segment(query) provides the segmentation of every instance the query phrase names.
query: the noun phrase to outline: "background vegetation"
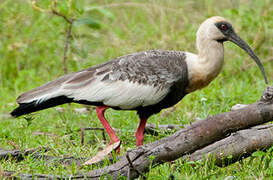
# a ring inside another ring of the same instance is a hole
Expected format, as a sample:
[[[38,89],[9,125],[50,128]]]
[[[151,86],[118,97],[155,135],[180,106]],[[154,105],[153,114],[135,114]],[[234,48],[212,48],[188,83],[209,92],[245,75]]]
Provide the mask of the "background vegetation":
[[[198,1],[186,0],[150,0],[146,1],[138,0],[97,0],[93,1],[81,0],[58,0],[57,10],[69,17],[78,20],[73,24],[71,47],[68,52],[67,63],[68,72],[76,71],[133,52],[151,49],[158,49],[181,50],[197,53],[195,47],[195,35],[200,23],[210,16],[219,15],[230,20],[238,34],[255,49],[256,53],[263,62],[271,85],[273,54],[273,0],[241,0],[237,1],[229,0],[218,1],[214,0],[202,0]],[[80,142],[80,136],[78,130],[82,127],[102,127],[93,110],[87,113],[77,113],[73,110],[83,106],[77,105],[63,105],[65,111],[61,113],[54,108],[35,113],[27,118],[14,119],[6,115],[16,106],[15,97],[24,92],[64,74],[62,61],[67,28],[69,24],[62,18],[49,12],[52,5],[52,0],[40,0],[35,4],[42,9],[32,8],[31,1],[23,0],[0,0],[0,127],[0,148],[9,149],[26,149],[45,146],[53,149],[46,154],[61,157],[73,156],[78,157],[89,157],[95,155],[99,148],[105,145],[100,132],[88,131],[85,137],[87,141],[83,147]],[[225,45],[225,65],[222,73],[206,88],[189,95],[180,102],[174,112],[155,115],[149,119],[149,123],[160,124],[188,124],[194,121],[197,117],[202,118],[215,114],[227,111],[234,105],[238,103],[245,104],[251,103],[257,100],[266,86],[260,72],[246,53],[228,41]],[[273,177],[273,152],[269,150],[265,153],[256,153],[251,157],[224,168],[220,168],[212,164],[175,161],[174,163],[164,164],[153,169],[147,174],[148,179],[167,178],[172,174],[179,179],[222,179],[228,176],[235,176],[241,179],[261,179]],[[88,167],[66,166],[58,164],[47,165],[42,161],[34,161],[30,156],[20,162],[9,160],[0,160],[0,170],[13,170],[20,173],[65,174],[73,174],[99,168],[95,166]],[[135,147],[134,133],[139,121],[136,112],[107,110],[106,115],[113,127],[120,130],[119,135],[123,143],[121,154],[127,150]],[[145,143],[152,142],[173,132],[166,132],[157,137],[145,134]],[[33,132],[44,132],[54,134],[54,136],[42,135],[34,135]]]

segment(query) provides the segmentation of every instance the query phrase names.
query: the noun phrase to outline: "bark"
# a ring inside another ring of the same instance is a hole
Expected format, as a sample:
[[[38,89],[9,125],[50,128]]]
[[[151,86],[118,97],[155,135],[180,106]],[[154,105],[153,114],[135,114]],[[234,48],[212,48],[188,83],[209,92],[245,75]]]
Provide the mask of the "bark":
[[[230,153],[233,153],[234,161],[241,157],[242,153],[246,152],[248,155],[258,148],[265,148],[272,145],[272,126],[258,126],[257,126],[273,120],[273,87],[268,87],[259,101],[248,106],[242,109],[232,111],[208,117],[207,119],[196,121],[192,125],[180,130],[169,136],[160,140],[141,146],[129,151],[114,164],[100,169],[94,170],[84,175],[73,176],[72,179],[79,178],[98,179],[102,176],[108,177],[112,177],[112,179],[117,179],[121,176],[130,176],[131,180],[148,171],[151,166],[153,167],[160,164],[177,159],[181,157],[192,160],[199,160],[204,158],[203,153],[211,153],[220,160],[216,161],[220,166],[223,158],[225,159]],[[206,158],[210,160],[210,156],[205,156]],[[250,127],[256,126],[254,129]],[[191,153],[193,155],[186,156]]]
[[[254,152],[258,150],[264,150],[272,146],[273,146],[273,124],[263,125],[256,126],[251,128],[238,131],[232,134],[226,138],[216,142],[199,150],[198,150],[193,153],[189,155],[183,156],[183,160],[196,161],[200,160],[213,161],[214,165],[221,166],[225,166],[238,161],[239,160],[246,158]]]
[[[0,149],[0,160],[2,159],[6,159],[11,158],[19,161],[24,159],[24,156],[29,156],[27,155],[33,154],[31,155],[39,154],[40,151],[44,151],[45,152],[49,150],[49,148],[48,148],[40,147],[42,148],[28,149],[24,151],[16,150],[8,150]]]

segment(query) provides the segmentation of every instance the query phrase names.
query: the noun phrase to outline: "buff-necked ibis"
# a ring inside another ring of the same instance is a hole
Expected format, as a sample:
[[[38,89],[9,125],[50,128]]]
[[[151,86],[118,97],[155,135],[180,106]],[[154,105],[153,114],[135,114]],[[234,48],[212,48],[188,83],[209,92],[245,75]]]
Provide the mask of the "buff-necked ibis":
[[[170,107],[179,102],[185,95],[208,85],[220,72],[222,68],[224,59],[224,48],[223,43],[226,41],[231,41],[247,52],[258,65],[264,77],[266,84],[267,80],[263,66],[258,58],[251,49],[234,31],[230,22],[223,18],[218,16],[209,18],[202,23],[197,32],[197,45],[198,55],[182,51],[150,50],[126,55],[96,66],[66,75],[32,90],[22,94],[16,99],[19,106],[15,110],[11,112],[12,116],[16,117],[44,109],[71,102],[97,106],[96,111],[99,119],[110,137],[112,143],[118,142],[119,139],[105,118],[104,113],[107,108],[112,108],[118,110],[136,110],[140,119],[140,123],[136,133],[136,142],[137,146],[143,145],[144,129],[147,119],[152,115],[160,112],[162,109]]]

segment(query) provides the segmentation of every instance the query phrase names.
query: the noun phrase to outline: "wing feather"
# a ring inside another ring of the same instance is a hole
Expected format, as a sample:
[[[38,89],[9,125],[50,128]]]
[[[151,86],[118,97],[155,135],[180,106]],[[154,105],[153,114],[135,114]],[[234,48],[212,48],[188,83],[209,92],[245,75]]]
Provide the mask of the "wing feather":
[[[120,107],[122,109],[132,109],[141,106],[147,106],[155,104],[163,99],[168,93],[172,85],[181,79],[185,72],[183,69],[185,69],[183,61],[185,61],[185,56],[184,52],[174,51],[166,51],[154,50],[152,51],[148,51],[136,53],[121,57],[100,65],[96,66],[74,73],[61,77],[54,81],[48,83],[31,91],[25,93],[18,97],[18,103],[23,103],[35,101],[40,102],[52,98],[60,96],[65,96],[76,101],[102,102],[103,104],[116,107]]]
[[[183,52],[173,51],[147,51],[124,56],[116,59],[106,65],[96,69],[96,72],[90,81],[85,84],[85,86],[79,86],[79,88],[74,87],[72,91],[71,84],[68,82],[63,85],[63,91],[70,98],[72,98],[76,101],[85,100],[91,102],[101,102],[106,105],[110,106],[119,107],[122,109],[132,109],[143,105],[143,107],[155,104],[162,100],[168,93],[170,91],[170,87],[184,76],[185,63],[180,63],[185,60],[185,56]]]

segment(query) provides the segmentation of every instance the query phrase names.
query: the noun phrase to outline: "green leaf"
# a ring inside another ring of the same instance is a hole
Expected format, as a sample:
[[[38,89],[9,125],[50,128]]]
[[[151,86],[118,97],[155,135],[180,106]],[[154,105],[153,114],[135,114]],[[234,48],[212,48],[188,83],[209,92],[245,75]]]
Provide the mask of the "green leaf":
[[[68,3],[57,3],[57,12],[58,10],[61,14],[68,15],[69,13],[69,8],[67,4]]]
[[[227,159],[232,159],[233,158],[232,154],[231,154],[227,156]]]
[[[186,164],[191,165],[193,165],[198,164],[194,161],[187,161]]]
[[[239,15],[239,11],[236,9],[231,9],[231,13],[235,15]]]
[[[110,11],[98,6],[91,6],[93,7],[89,7],[85,8],[85,11],[96,11],[107,17],[111,19],[114,19],[115,17]]]
[[[77,1],[72,1],[71,4],[72,11],[73,10],[79,13],[79,14],[83,14],[84,12],[84,8],[81,6],[85,6],[81,3],[83,2]]]
[[[273,169],[273,161],[270,161],[269,166],[269,168]]]
[[[89,27],[93,29],[100,29],[101,27],[100,23],[90,18],[79,18],[81,19],[77,19],[74,23],[75,26],[83,25],[87,25]]]
[[[256,157],[260,157],[265,155],[265,152],[261,151],[257,151],[251,154],[253,155],[251,156]]]

